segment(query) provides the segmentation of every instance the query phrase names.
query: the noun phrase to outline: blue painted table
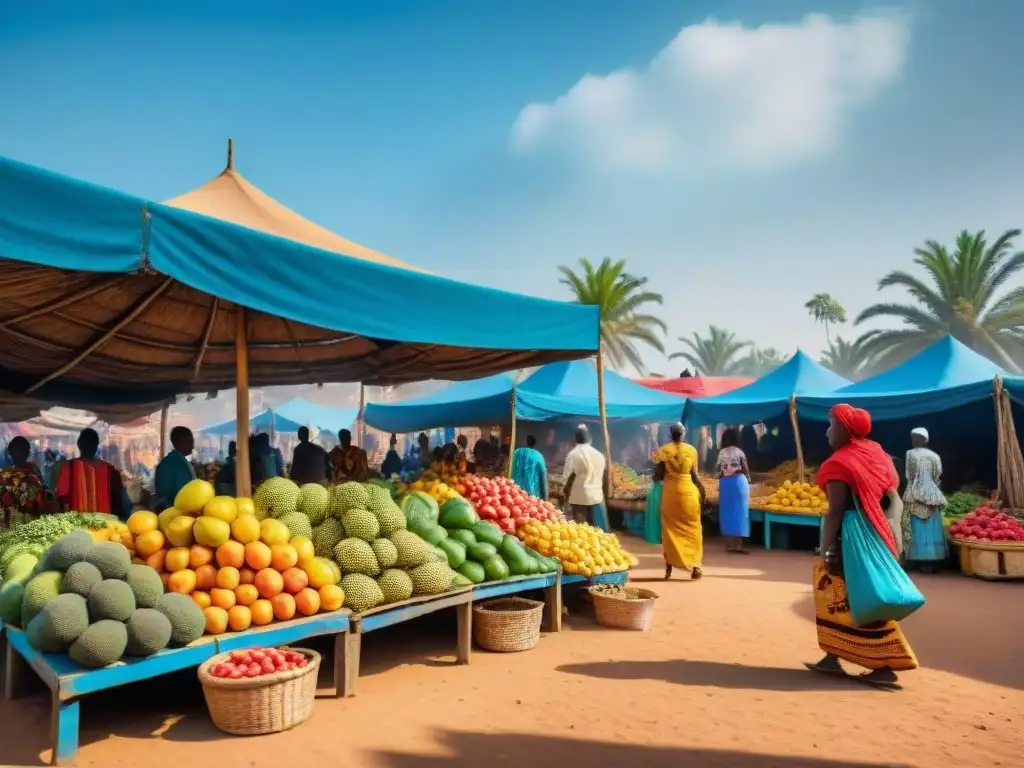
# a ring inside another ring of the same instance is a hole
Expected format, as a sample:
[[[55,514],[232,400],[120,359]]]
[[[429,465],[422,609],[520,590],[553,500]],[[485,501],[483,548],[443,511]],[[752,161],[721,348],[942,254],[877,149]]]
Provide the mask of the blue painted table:
[[[479,584],[473,587],[473,601],[477,602],[488,599],[519,593],[544,590],[545,594],[545,604],[544,629],[549,632],[559,632],[561,628],[562,606],[560,572],[515,577],[502,581]]]
[[[343,696],[355,696],[358,681],[362,635],[371,632],[405,622],[415,618],[452,607],[456,608],[458,625],[456,664],[469,664],[471,654],[473,586],[464,588],[434,596],[425,596],[383,606],[350,616],[350,629],[344,636],[344,671]]]
[[[629,576],[629,571],[617,571],[619,572],[606,573],[589,577],[573,574],[562,574],[561,580],[563,585],[588,583],[589,585],[600,584],[623,584],[627,583]]]
[[[751,509],[749,513],[751,522],[763,522],[763,528],[764,548],[769,551],[772,547],[771,525],[776,524],[810,527],[821,527],[823,519],[821,515],[794,513],[787,513],[763,510]]]

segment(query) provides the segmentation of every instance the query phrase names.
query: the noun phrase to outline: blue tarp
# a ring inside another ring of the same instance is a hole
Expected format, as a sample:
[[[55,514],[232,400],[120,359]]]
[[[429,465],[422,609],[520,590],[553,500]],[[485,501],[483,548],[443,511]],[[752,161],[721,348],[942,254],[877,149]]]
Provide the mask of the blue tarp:
[[[798,413],[803,418],[827,421],[830,408],[837,403],[845,402],[868,410],[875,421],[901,419],[942,412],[991,397],[994,376],[1005,375],[999,366],[947,335],[903,363],[887,371],[823,396],[805,396],[798,398]]]
[[[694,427],[721,423],[728,424],[753,424],[784,415],[793,396],[823,395],[849,384],[848,380],[825,368],[804,353],[799,350],[787,362],[772,372],[744,387],[711,398],[688,399],[685,414],[686,423]]]
[[[1019,404],[1024,405],[1024,377],[1020,377],[1006,376],[1003,381],[1005,389],[1013,400]]]
[[[331,408],[311,403],[301,398],[294,398],[276,408],[264,410],[260,414],[250,417],[249,423],[250,431],[254,433],[275,431],[281,433],[295,433],[303,425],[336,435],[340,429],[351,429],[358,415],[358,409]],[[201,432],[205,435],[221,436],[226,435],[235,436],[237,428],[235,419],[204,428]]]
[[[516,386],[513,374],[502,374],[474,381],[453,383],[428,396],[393,404],[371,403],[366,405],[365,416],[368,425],[387,431],[408,432],[439,426],[458,426],[499,423],[510,420],[513,392],[515,397],[517,419],[528,421],[545,421],[560,418],[599,418],[596,368],[591,361],[579,360],[567,363],[554,363],[543,366]],[[629,419],[649,423],[678,421],[686,398],[643,387],[607,369],[604,374],[606,414],[609,419]]]

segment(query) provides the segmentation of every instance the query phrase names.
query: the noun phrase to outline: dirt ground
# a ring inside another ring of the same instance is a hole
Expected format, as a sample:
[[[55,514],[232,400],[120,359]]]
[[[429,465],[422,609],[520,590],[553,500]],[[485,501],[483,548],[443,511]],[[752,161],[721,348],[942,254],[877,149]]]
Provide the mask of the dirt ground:
[[[1019,766],[1024,764],[1024,584],[986,583],[951,574],[918,577],[929,603],[903,626],[923,666],[903,677],[904,692],[879,692],[850,681],[822,678],[804,670],[800,662],[817,658],[809,580],[810,556],[805,553],[756,551],[746,558],[721,554],[719,544],[710,540],[704,580],[662,582],[659,550],[631,538],[628,545],[642,560],[633,577],[661,594],[651,633],[624,633],[597,628],[585,605],[575,604],[562,634],[544,636],[536,649],[516,656],[475,652],[470,666],[454,666],[454,618],[444,615],[366,636],[358,697],[346,700],[319,699],[310,722],[292,731],[267,737],[233,738],[218,733],[209,722],[193,673],[141,684],[84,700],[78,766],[112,766],[249,768],[253,766],[412,768],[507,765],[560,766],[566,765],[779,768],[879,766]],[[47,754],[49,696],[43,690],[13,704],[0,704],[0,764],[37,765]]]

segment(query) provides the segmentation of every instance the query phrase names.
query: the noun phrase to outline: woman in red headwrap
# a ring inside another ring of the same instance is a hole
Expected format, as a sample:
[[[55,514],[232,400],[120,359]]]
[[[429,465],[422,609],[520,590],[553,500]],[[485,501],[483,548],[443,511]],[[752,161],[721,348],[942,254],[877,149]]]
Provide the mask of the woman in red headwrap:
[[[892,460],[877,442],[867,439],[871,429],[871,418],[867,411],[843,403],[831,409],[827,438],[834,452],[818,470],[817,483],[828,495],[828,510],[823,529],[821,547],[824,559],[814,564],[814,589],[816,622],[819,646],[827,654],[820,662],[805,665],[812,671],[837,676],[847,675],[840,664],[841,659],[871,670],[857,679],[876,687],[899,688],[896,672],[917,669],[917,660],[896,622],[885,622],[868,626],[858,626],[852,621],[842,569],[841,547],[843,520],[848,510],[857,510],[896,559],[897,545],[882,505],[898,487],[899,479]]]

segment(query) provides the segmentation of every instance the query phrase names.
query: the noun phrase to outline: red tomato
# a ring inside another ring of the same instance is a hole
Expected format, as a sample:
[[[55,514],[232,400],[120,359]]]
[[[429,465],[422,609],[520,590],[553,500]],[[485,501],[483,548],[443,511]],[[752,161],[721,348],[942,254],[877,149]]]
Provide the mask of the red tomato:
[[[241,679],[244,675],[242,668],[236,667],[229,672],[228,677],[230,679]]]
[[[502,505],[497,508],[497,516],[503,520],[507,520],[510,516],[510,511],[507,506]]]

